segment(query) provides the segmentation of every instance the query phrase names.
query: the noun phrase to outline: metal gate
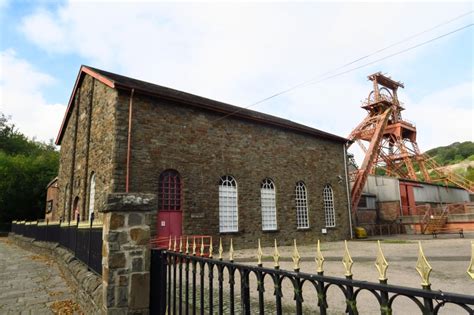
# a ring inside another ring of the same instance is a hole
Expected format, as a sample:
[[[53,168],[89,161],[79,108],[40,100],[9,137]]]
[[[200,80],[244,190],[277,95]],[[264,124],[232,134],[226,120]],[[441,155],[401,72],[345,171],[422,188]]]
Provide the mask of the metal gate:
[[[184,249],[181,244],[178,249],[176,242],[167,249],[153,249],[151,257],[151,300],[150,310],[151,314],[266,314],[304,314],[312,313],[327,314],[334,307],[328,304],[328,289],[341,291],[345,299],[345,313],[352,315],[359,314],[357,302],[361,292],[366,291],[373,295],[378,304],[377,308],[382,315],[392,314],[394,302],[403,297],[410,302],[423,314],[437,314],[449,304],[457,305],[457,314],[474,314],[474,296],[430,290],[428,265],[422,262],[418,265],[425,283],[422,289],[399,286],[387,284],[385,259],[380,250],[377,262],[380,275],[380,283],[353,280],[351,271],[352,261],[346,247],[343,263],[346,268],[345,278],[325,276],[322,269],[324,259],[319,249],[316,258],[318,265],[318,274],[303,273],[299,271],[300,258],[296,247],[293,255],[294,271],[280,270],[279,265],[279,253],[275,245],[274,268],[262,268],[262,253],[259,245],[257,267],[234,262],[232,244],[229,253],[229,261],[224,261],[222,257],[222,245],[219,246],[219,259],[212,258],[212,244],[209,248],[208,258],[197,254],[195,241],[191,252],[187,241]],[[306,310],[304,305],[312,300],[317,302],[316,310],[311,311]],[[284,295],[293,297],[291,305],[286,305],[281,301]],[[312,292],[305,292],[307,303],[303,297],[303,288]],[[251,293],[251,287],[256,288]]]

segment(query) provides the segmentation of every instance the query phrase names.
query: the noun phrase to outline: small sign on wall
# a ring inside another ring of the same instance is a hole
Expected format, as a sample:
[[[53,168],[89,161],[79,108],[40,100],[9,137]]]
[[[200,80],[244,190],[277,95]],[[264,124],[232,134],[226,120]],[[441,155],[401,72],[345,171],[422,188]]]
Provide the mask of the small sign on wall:
[[[166,225],[166,221],[161,221],[161,227],[165,227]]]
[[[325,234],[323,235],[327,234],[327,229],[326,228],[322,228],[321,232],[323,233],[321,234]]]
[[[204,213],[200,212],[202,213],[193,213],[191,214],[191,218],[204,218]]]

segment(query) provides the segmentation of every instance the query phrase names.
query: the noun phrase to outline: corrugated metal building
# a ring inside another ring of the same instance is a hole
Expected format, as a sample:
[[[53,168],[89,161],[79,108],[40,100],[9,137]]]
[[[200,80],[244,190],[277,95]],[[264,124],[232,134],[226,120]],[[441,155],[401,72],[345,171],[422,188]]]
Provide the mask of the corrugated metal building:
[[[465,190],[457,187],[449,186],[441,186],[434,184],[382,176],[369,175],[363,190],[363,194],[358,209],[357,215],[360,223],[373,223],[383,221],[393,221],[402,216],[418,215],[421,214],[418,209],[421,205],[434,207],[446,204],[461,203],[468,203],[470,199],[469,193]],[[375,207],[368,205],[375,205]]]

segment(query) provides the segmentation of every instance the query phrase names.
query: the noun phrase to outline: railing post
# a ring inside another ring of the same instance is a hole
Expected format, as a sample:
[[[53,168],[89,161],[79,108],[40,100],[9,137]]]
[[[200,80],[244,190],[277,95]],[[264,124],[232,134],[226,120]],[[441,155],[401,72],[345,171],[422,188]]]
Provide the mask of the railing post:
[[[424,308],[423,315],[430,315],[434,314],[434,311],[433,300],[430,298],[427,297],[423,299]],[[429,284],[427,285],[422,285],[422,288],[425,290],[431,291],[431,285]]]
[[[392,313],[392,311],[388,304],[389,300],[389,296],[388,291],[383,290],[380,292],[381,302],[381,315],[391,315]],[[379,280],[380,282],[380,284],[387,284],[387,279],[382,279],[384,280]]]
[[[346,288],[347,292],[346,299],[347,308],[346,306],[346,312],[351,315],[357,315],[359,314],[357,309],[355,297],[354,299],[354,288],[352,285],[348,285]],[[345,279],[352,280],[352,275],[350,275],[345,277],[347,278]]]
[[[262,272],[258,272],[257,275],[257,282],[258,280],[257,286],[258,294],[259,314],[261,315],[265,314],[265,308],[264,293],[265,291],[263,274]],[[258,267],[262,267],[264,265],[260,264],[259,263]]]
[[[70,226],[71,221],[69,219],[68,223],[66,236],[65,244],[66,248],[70,249],[70,230],[71,224]]]
[[[319,309],[321,315],[326,315],[327,313],[327,307],[328,307],[326,298],[324,281],[322,280],[321,280],[317,282],[318,303]],[[324,276],[324,272],[320,270],[317,274],[322,277]]]
[[[150,275],[151,279],[150,288],[150,314],[165,315],[167,311],[167,307],[166,298],[167,295],[166,290],[167,277],[166,276],[166,264],[167,266],[166,257],[166,251],[158,249],[152,249],[151,252],[151,264]]]
[[[74,256],[78,255],[77,254],[77,233],[80,220],[80,214],[77,214],[77,217],[75,231],[75,237],[74,252]]]
[[[90,266],[90,262],[91,242],[91,237],[92,229],[94,218],[94,214],[93,211],[90,217],[89,238],[88,236],[88,251],[87,262],[87,266]]]
[[[242,304],[242,314],[249,315],[250,313],[250,296],[249,275],[249,270],[245,269],[240,271],[242,272],[241,276],[241,284]]]

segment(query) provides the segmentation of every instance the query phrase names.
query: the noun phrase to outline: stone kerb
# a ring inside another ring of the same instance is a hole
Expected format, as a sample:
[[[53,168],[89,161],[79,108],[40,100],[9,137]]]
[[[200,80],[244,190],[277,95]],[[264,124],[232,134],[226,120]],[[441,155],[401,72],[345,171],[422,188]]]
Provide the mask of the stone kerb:
[[[111,314],[147,314],[149,310],[150,268],[150,246],[151,228],[157,207],[157,199],[155,194],[141,193],[114,193],[108,195],[103,210],[103,238],[102,259],[103,271],[102,275],[103,283],[103,301],[104,313]]]

